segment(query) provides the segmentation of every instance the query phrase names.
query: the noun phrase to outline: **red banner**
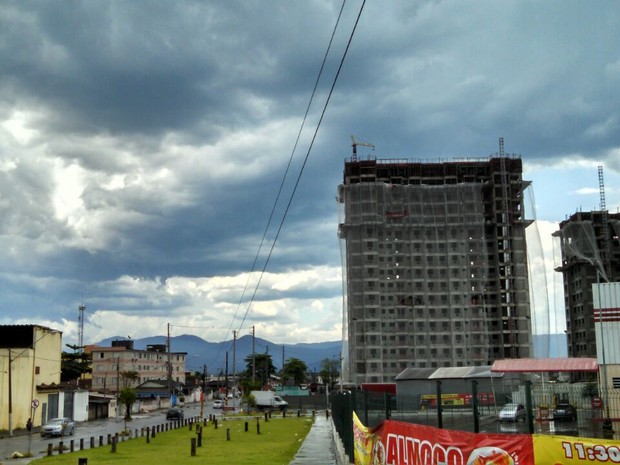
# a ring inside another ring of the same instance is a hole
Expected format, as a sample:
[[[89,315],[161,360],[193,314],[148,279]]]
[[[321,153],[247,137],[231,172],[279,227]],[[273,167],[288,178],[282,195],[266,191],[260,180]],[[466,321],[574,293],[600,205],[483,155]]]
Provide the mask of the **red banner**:
[[[525,434],[487,434],[448,430],[421,425],[392,421],[385,421],[375,429],[370,430],[364,426],[354,413],[354,439],[355,443],[354,458],[356,465],[552,465],[607,463],[620,463],[620,441],[562,436],[533,435]]]

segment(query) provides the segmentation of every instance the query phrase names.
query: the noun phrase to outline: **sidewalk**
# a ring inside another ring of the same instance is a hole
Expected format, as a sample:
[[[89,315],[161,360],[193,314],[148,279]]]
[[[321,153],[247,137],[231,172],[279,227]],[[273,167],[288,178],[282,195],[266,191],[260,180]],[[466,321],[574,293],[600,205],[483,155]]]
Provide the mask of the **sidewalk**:
[[[337,465],[336,451],[334,446],[333,425],[331,418],[327,418],[323,415],[317,414],[312,427],[294,458],[289,465]]]

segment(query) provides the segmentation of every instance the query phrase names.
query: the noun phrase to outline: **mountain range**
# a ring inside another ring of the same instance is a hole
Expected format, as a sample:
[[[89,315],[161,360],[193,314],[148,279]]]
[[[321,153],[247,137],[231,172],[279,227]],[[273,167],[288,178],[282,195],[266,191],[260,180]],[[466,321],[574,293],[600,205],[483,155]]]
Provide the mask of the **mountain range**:
[[[236,372],[244,371],[247,365],[245,359],[253,353],[253,345],[255,353],[269,354],[276,369],[281,369],[284,360],[295,358],[303,361],[310,371],[320,371],[322,360],[326,359],[339,360],[342,347],[342,341],[311,343],[285,344],[276,344],[261,338],[254,338],[254,343],[252,336],[246,335],[236,340],[236,345],[232,340],[220,342],[209,342],[197,336],[191,335],[170,336],[170,352],[182,352],[187,353],[186,362],[186,370],[191,371],[197,371],[202,372],[206,364],[206,371],[211,374],[223,373],[226,369],[226,356],[228,352],[228,372],[233,373],[233,345],[235,345],[235,362]],[[133,340],[134,349],[145,350],[148,345],[157,344],[167,344],[167,336],[153,336]],[[126,337],[117,336],[102,340],[95,344],[101,347],[108,347],[116,340],[130,340]]]
[[[336,360],[340,358],[342,347],[342,341],[321,342],[317,343],[276,344],[261,338],[255,338],[254,344],[250,335],[246,335],[236,340],[235,357],[236,373],[246,369],[246,358],[253,353],[253,345],[256,353],[267,353],[271,355],[273,364],[279,370],[284,362],[292,357],[303,361],[310,371],[318,372],[321,368],[321,362],[326,359]],[[233,340],[214,343],[193,335],[181,335],[170,338],[171,352],[187,352],[186,363],[186,370],[191,371],[197,371],[202,372],[205,367],[207,372],[213,374],[224,373],[226,369],[226,356],[228,352],[228,372],[233,373]],[[543,334],[533,335],[534,357],[543,358],[567,357],[566,334]],[[134,340],[134,349],[145,350],[148,345],[155,344],[166,344],[166,336],[153,336]],[[118,336],[102,340],[96,344],[103,347],[110,346],[113,340],[128,340],[128,338]]]

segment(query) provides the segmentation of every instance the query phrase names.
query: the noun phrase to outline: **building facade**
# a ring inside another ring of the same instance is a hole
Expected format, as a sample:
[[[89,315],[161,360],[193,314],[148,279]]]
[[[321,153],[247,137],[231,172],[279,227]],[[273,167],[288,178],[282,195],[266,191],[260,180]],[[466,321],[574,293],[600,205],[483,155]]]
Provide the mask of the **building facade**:
[[[0,430],[25,429],[27,420],[31,418],[35,427],[45,423],[48,419],[64,414],[65,405],[60,388],[62,333],[57,330],[37,325],[1,325],[0,333]]]
[[[597,349],[595,329],[595,321],[597,314],[594,310],[593,299],[593,284],[620,281],[620,243],[618,239],[620,232],[620,213],[610,213],[602,211],[578,212],[561,222],[559,231],[554,232],[554,236],[559,237],[563,263],[555,270],[562,273],[564,290],[568,357],[597,357]]]
[[[345,251],[346,298],[345,313],[348,353],[344,366],[345,376],[354,383],[373,382],[392,382],[397,374],[408,368],[428,368],[491,365],[495,359],[529,357],[531,353],[531,331],[525,229],[531,222],[524,218],[523,191],[530,183],[522,180],[521,158],[501,156],[489,159],[431,163],[402,160],[359,160],[354,156],[344,165],[344,181],[340,186],[338,199],[344,207],[339,232]]]
[[[165,345],[149,345],[146,350],[138,350],[133,348],[133,340],[121,340],[112,342],[112,347],[102,347],[94,346],[86,348],[92,353],[92,390],[106,394],[114,394],[126,387],[134,387],[148,380],[170,380],[172,386],[173,382],[185,384],[185,360],[188,353],[182,352],[168,352]],[[137,373],[137,378],[133,380],[123,377],[123,373],[132,372]]]

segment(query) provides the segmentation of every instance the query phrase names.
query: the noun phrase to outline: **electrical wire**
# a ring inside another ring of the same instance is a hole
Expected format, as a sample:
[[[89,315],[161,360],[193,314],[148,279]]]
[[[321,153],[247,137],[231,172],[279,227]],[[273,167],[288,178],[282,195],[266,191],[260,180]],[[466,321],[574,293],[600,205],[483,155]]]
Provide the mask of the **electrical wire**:
[[[256,295],[261,282],[282,229],[299,184],[312,149],[323,120],[332,95],[342,69],[356,30],[366,2],[366,0],[364,0],[361,6],[341,59],[339,66],[334,78],[318,122],[294,186],[276,234],[272,242],[270,250],[260,275],[256,286],[241,323],[240,328],[242,327]]]
[[[246,295],[252,275],[256,269],[261,252],[266,241],[267,234],[271,226],[275,213],[278,204],[296,151],[311,107],[331,49],[336,32],[338,28],[343,11],[347,0],[343,0],[340,10],[329,41],[306,108],[296,139],[283,176],[258,248],[247,279],[230,324],[224,339],[225,341],[231,332],[238,314]],[[268,263],[276,241],[289,208],[300,178],[303,168],[298,176],[297,182],[286,209],[276,236],[268,254],[266,261],[260,274],[258,282],[237,331],[240,332],[246,319],[247,315],[252,304]],[[221,352],[221,348],[215,357],[219,359]],[[304,162],[307,161],[309,150]],[[348,41],[350,45],[351,37]],[[342,59],[340,66],[342,68]],[[332,92],[335,83],[332,86]]]

